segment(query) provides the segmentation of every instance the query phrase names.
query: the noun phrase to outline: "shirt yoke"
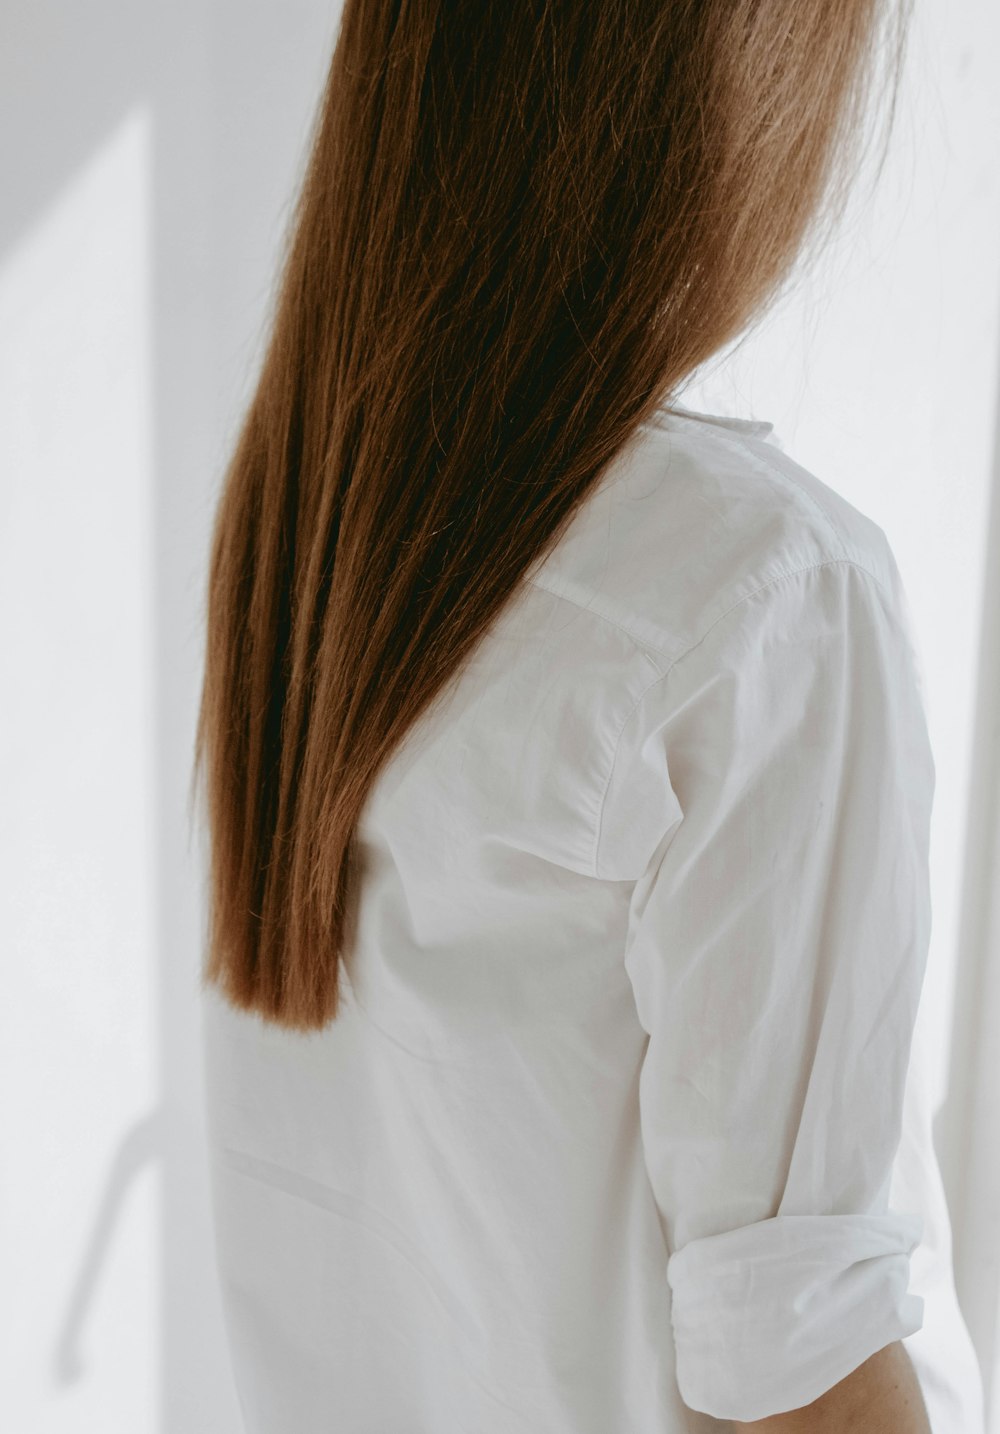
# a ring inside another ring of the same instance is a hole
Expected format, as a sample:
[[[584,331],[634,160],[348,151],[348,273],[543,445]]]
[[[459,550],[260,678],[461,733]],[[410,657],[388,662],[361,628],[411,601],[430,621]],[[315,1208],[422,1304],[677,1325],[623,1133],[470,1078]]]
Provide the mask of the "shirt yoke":
[[[782,577],[829,561],[849,560],[867,571],[892,597],[897,593],[898,571],[884,530],[845,498],[763,436],[717,426],[705,420],[671,415],[645,428],[615,460],[576,515],[560,544],[526,577],[529,582],[617,626],[666,667],[679,659],[716,621],[750,594]]]

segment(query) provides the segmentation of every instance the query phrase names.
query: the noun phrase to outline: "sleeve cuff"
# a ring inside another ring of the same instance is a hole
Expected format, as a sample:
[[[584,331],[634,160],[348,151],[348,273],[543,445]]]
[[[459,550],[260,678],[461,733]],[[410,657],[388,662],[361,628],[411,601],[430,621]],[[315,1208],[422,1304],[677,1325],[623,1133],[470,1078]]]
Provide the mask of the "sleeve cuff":
[[[751,1421],[809,1405],[880,1349],[922,1328],[924,1299],[908,1292],[910,1254],[920,1241],[924,1226],[920,1215],[890,1211],[884,1214],[782,1215],[689,1242],[669,1257],[666,1274],[671,1288],[677,1384],[688,1407],[721,1419]]]

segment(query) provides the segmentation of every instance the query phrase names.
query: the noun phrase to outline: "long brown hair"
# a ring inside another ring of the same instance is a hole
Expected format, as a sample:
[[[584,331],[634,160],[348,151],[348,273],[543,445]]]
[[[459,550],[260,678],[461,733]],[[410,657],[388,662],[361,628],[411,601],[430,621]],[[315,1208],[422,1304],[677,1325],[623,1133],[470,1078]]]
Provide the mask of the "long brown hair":
[[[224,478],[213,530],[207,590],[207,639],[193,778],[204,773],[211,847],[208,953],[202,976],[235,1006],[288,1029],[315,1030],[334,1018],[356,858],[355,825],[380,768],[510,599],[529,568],[551,548],[614,455],[708,358],[762,313],[825,216],[840,217],[853,167],[843,162],[860,130],[883,41],[895,37],[894,107],[906,32],[906,7],[863,0],[346,0],[275,292],[266,354]]]

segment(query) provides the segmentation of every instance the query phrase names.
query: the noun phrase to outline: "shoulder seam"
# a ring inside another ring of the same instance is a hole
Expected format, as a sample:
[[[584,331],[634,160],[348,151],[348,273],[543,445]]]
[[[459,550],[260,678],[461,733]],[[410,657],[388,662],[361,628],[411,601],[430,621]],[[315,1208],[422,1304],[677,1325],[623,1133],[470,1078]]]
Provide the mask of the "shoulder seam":
[[[622,633],[641,651],[661,657],[670,664],[680,660],[707,635],[710,628],[687,649],[675,657],[661,648],[639,637],[630,629],[590,604],[585,604],[536,577],[524,578],[525,583],[594,616]],[[833,563],[844,562],[852,564],[869,575],[891,599],[892,594],[878,574],[857,559],[843,554],[795,569],[784,570],[745,594],[715,620],[720,620],[736,607],[762,589],[789,576]]]
[[[601,790],[592,851],[591,868],[593,877],[601,878],[599,856],[606,801],[615,770],[622,735],[626,727],[651,690],[666,680],[676,666],[704,642],[717,625],[756,594],[794,576],[813,572],[825,567],[843,564],[853,567],[867,575],[888,599],[890,610],[894,612],[894,598],[879,576],[861,562],[844,555],[782,571],[744,594],[712,621],[702,634],[691,643],[684,651],[668,662],[667,666],[642,689],[623,719],[615,736],[608,773]]]

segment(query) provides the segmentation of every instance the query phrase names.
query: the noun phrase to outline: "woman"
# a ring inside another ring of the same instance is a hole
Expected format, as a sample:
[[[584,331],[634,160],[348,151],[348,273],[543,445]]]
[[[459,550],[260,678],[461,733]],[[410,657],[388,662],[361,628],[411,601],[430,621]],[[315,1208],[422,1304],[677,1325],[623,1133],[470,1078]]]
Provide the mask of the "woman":
[[[660,1434],[720,1428],[894,1431],[970,1434],[974,1400],[953,1370],[972,1354],[944,1262],[919,1294],[909,1286],[939,1187],[889,1202],[897,1146],[910,1129],[936,1179],[928,1126],[904,1116],[904,1093],[930,927],[927,857],[934,770],[900,576],[883,530],[780,451],[768,424],[693,414],[676,400],[695,369],[763,313],[826,216],[837,215],[884,35],[902,56],[903,16],[870,0],[622,0],[460,4],[457,0],[347,0],[289,245],[265,361],[228,471],[214,529],[196,770],[204,770],[212,849],[204,1040],[219,1271],[240,1399],[252,1434]],[[925,1315],[949,1326],[952,1350],[915,1359]]]

